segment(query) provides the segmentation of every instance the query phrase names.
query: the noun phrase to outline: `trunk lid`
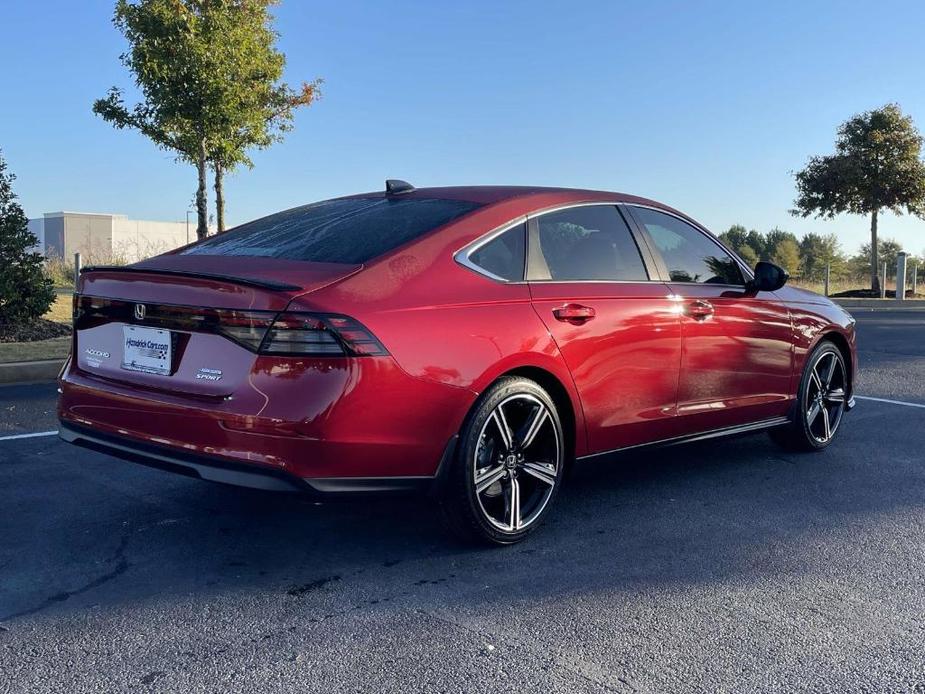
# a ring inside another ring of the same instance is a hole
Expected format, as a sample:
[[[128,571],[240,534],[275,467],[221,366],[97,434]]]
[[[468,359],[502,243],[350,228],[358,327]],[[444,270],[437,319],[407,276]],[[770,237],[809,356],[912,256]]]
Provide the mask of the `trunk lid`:
[[[136,301],[181,304],[222,308],[242,308],[282,310],[292,298],[318,290],[359,271],[362,265],[290,261],[271,258],[194,255],[163,255],[124,267],[87,268],[82,274],[79,290],[81,294]]]
[[[266,258],[166,255],[124,267],[87,268],[81,274],[75,323],[74,360],[76,367],[89,375],[149,389],[208,398],[224,398],[244,383],[253,368],[261,338],[278,312],[283,311],[293,298],[321,289],[360,270],[360,265],[300,262]]]

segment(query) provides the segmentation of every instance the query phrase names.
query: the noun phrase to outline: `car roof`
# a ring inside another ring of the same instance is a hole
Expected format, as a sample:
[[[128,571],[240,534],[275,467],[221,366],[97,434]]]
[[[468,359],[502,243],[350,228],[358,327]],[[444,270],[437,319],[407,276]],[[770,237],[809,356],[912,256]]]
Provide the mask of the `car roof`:
[[[577,197],[605,197],[612,199],[631,201],[638,201],[644,199],[622,193],[562,187],[495,185],[475,185],[471,186],[454,186],[417,188],[397,195],[402,197],[455,199],[487,204],[498,202],[514,198],[550,194],[573,194]],[[386,195],[382,190],[347,197],[377,197]],[[659,205],[653,201],[647,201]]]
[[[617,192],[561,187],[495,185],[475,185],[471,186],[456,186],[415,188],[392,196],[404,198],[461,200],[486,205],[517,201],[523,202],[525,212],[531,207],[543,207],[547,201],[554,200],[558,203],[571,201],[578,202],[621,202],[644,205],[659,208],[678,215],[695,223],[688,215],[660,202],[643,197]],[[385,191],[376,191],[344,197],[357,198],[386,197]]]

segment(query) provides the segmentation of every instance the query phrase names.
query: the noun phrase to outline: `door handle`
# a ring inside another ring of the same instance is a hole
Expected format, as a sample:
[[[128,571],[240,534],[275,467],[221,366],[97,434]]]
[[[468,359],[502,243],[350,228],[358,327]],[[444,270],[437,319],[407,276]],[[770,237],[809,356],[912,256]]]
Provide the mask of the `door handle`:
[[[570,323],[576,325],[580,325],[592,319],[596,316],[596,312],[593,307],[585,306],[580,304],[570,303],[552,310],[553,314],[557,320]]]
[[[686,308],[685,313],[696,320],[706,320],[715,314],[714,306],[709,301],[698,299],[689,303]]]

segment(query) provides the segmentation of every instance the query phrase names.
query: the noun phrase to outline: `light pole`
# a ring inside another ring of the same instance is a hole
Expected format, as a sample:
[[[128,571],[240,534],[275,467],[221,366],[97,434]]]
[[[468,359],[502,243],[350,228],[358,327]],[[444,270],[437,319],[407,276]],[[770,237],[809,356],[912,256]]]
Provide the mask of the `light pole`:
[[[186,213],[186,240],[187,246],[189,243],[189,218],[190,214],[195,210],[187,210]]]

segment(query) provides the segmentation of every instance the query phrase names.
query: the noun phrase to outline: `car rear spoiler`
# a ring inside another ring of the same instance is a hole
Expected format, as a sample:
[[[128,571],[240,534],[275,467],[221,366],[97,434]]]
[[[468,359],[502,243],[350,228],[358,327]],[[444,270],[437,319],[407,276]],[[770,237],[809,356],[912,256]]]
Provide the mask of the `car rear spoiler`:
[[[214,273],[168,269],[147,268],[124,266],[95,265],[97,266],[88,266],[81,269],[81,274],[95,271],[154,274],[178,276],[184,276],[228,282],[248,286],[281,291],[302,291],[302,287],[296,285],[265,279],[227,275]]]

